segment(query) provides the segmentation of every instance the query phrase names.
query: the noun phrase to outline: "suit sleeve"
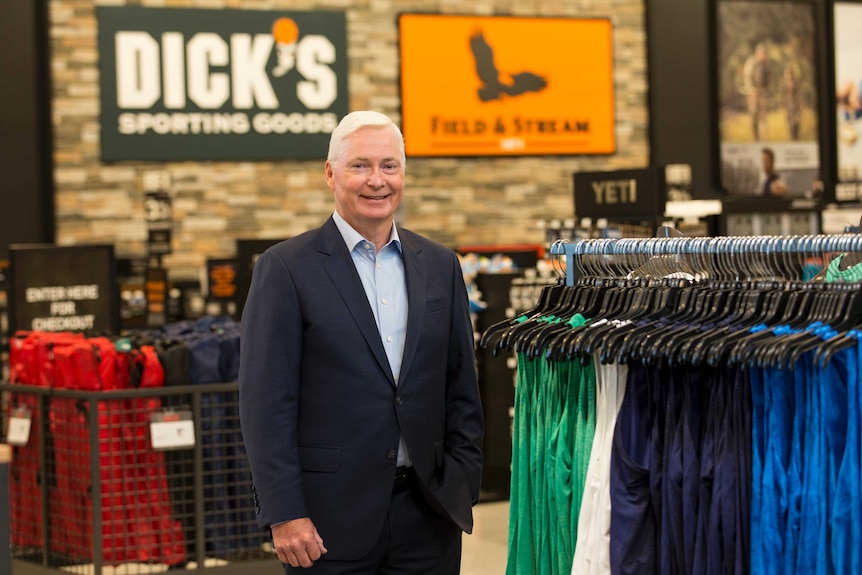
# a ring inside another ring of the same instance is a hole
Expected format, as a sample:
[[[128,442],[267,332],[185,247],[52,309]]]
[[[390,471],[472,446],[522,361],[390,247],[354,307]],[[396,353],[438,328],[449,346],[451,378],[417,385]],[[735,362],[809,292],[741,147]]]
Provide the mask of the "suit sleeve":
[[[446,450],[449,456],[458,463],[468,483],[473,505],[478,502],[482,472],[483,458],[481,449],[484,430],[484,422],[477,378],[473,328],[470,318],[468,297],[461,268],[456,255],[452,252],[453,283],[452,335],[450,345],[447,369],[446,410]]]
[[[242,434],[251,467],[260,528],[266,528],[275,523],[307,516],[298,452],[297,423],[302,345],[302,319],[299,298],[288,265],[272,248],[261,255],[255,265],[249,294],[243,311],[239,384],[239,405]]]

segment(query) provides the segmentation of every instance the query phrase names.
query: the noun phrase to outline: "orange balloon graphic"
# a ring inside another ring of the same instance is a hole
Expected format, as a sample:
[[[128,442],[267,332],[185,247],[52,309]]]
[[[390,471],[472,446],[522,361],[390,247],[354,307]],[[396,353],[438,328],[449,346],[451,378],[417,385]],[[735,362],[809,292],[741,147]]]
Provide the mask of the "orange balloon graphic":
[[[273,23],[272,32],[273,36],[278,43],[289,44],[293,43],[298,39],[299,31],[295,22],[291,18],[283,17],[285,18],[280,18]]]

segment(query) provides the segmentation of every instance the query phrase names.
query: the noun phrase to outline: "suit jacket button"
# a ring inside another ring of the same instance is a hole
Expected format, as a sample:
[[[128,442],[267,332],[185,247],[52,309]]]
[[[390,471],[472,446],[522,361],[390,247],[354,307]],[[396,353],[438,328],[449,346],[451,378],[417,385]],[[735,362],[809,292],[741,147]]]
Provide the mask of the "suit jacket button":
[[[394,449],[389,449],[386,455],[387,459],[394,459],[396,455],[396,453]]]
[[[403,404],[403,400],[399,395],[397,398],[396,396],[395,402],[397,406],[401,406]]]

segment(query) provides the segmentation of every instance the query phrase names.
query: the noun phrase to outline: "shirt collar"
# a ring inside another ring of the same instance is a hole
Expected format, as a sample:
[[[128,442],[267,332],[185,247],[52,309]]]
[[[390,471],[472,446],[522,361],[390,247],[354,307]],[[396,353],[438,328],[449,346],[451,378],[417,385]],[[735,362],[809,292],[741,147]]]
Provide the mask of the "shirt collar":
[[[361,242],[371,242],[365,238],[348,223],[336,210],[333,214],[333,219],[349,250],[351,251]],[[402,250],[400,239],[397,229],[393,221],[391,234],[387,245],[394,243],[400,253]]]

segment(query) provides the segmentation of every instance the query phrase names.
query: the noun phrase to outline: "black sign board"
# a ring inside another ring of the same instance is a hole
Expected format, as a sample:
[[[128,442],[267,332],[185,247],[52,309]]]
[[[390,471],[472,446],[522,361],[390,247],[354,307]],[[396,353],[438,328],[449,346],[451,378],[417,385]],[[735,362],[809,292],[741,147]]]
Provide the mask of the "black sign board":
[[[212,315],[228,315],[236,317],[237,309],[237,282],[238,262],[234,259],[207,259],[207,270],[208,293],[207,302],[207,311]]]
[[[117,271],[117,281],[119,293],[120,316],[121,326],[123,330],[143,327],[145,325],[146,301],[144,294],[145,274],[149,264],[148,259],[143,257],[118,258],[116,263]]]
[[[149,255],[156,256],[168,254],[172,253],[172,232],[168,229],[148,229],[147,250]]]
[[[9,299],[9,322],[10,334],[17,330],[50,331],[92,331],[119,334],[119,310],[113,245],[52,246],[44,245],[11,245],[10,250]]]
[[[167,320],[168,287],[167,272],[164,268],[148,268],[145,273],[145,283],[144,290],[146,302],[146,324],[150,327],[159,327],[164,325]]]
[[[210,160],[326,158],[330,133],[349,110],[346,13],[336,11],[312,11],[158,8],[131,6],[105,6],[97,8],[99,40],[101,147],[103,161],[132,160]]]
[[[604,218],[614,221],[649,220],[653,221],[663,216],[666,202],[665,168],[647,168],[604,172],[579,172],[574,174],[574,191],[575,213],[577,217]]]
[[[210,299],[224,301],[235,301],[237,290],[236,282],[238,265],[236,260],[230,259],[207,259],[208,294]]]
[[[237,289],[236,299],[237,305],[236,317],[241,316],[251,283],[252,274],[254,265],[258,257],[262,253],[268,248],[284,240],[285,238],[279,239],[241,239],[236,242],[237,250],[237,277],[236,281]]]
[[[172,224],[172,203],[170,195],[165,191],[152,191],[146,193],[144,202],[145,214],[148,229],[152,230],[161,229],[170,229]]]

